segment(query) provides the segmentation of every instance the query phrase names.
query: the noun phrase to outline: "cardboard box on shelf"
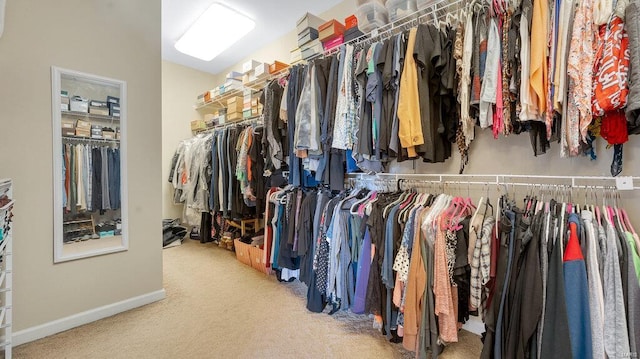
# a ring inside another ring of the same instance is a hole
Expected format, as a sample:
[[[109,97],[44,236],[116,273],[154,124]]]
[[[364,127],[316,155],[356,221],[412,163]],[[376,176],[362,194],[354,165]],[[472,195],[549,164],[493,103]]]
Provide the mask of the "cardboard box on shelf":
[[[297,33],[300,34],[306,29],[311,28],[317,29],[326,21],[310,13],[307,13],[301,17],[296,23]]]
[[[256,67],[259,66],[260,62],[254,60],[250,60],[244,63],[243,62],[243,66],[242,70],[245,74],[251,71]]]
[[[291,63],[295,63],[301,61],[302,59],[302,50],[299,48],[297,48],[290,51],[290,61]]]
[[[114,131],[110,129],[104,129],[102,133],[102,135],[104,139],[108,139],[112,140],[115,139],[116,134],[115,131]]]
[[[120,112],[120,104],[113,103],[109,103],[109,116],[114,116],[117,114],[119,118]]]
[[[267,64],[262,63],[254,69],[254,73],[257,79],[258,78],[263,78],[269,75],[269,65]]]
[[[88,99],[83,98],[79,96],[74,96],[70,101],[70,107],[71,111],[79,112],[83,112],[87,113],[89,109],[89,103]]]
[[[243,97],[241,96],[231,96],[227,101],[227,105],[231,106],[237,103],[242,103],[243,101]]]
[[[227,80],[224,85],[225,92],[231,91],[234,90],[238,90],[242,89],[243,82],[240,80],[227,79]]]
[[[109,108],[105,107],[98,107],[90,106],[89,109],[89,113],[95,115],[109,116]]]
[[[66,119],[62,119],[61,122],[62,129],[63,128],[68,128],[75,129],[75,121]]]
[[[271,64],[269,70],[271,74],[273,74],[285,69],[289,67],[289,65],[285,63],[278,61],[273,61],[275,62]]]
[[[87,121],[83,120],[77,120],[76,123],[76,128],[91,130],[91,123]]]
[[[62,136],[75,136],[75,127],[68,128],[64,127],[62,127]]]
[[[107,96],[107,101],[105,102],[112,103],[120,104],[120,98],[112,96]]]
[[[91,100],[89,104],[90,107],[108,107],[108,102],[106,101]]]
[[[228,113],[237,112],[241,112],[244,106],[242,97],[234,97],[228,101],[227,104],[227,111]]]
[[[229,112],[227,115],[227,121],[229,122],[233,122],[238,121],[242,119],[242,111],[237,111],[239,112]]]
[[[255,77],[255,73],[253,70],[245,74],[244,75],[242,81],[243,84],[245,85],[249,83],[257,80],[256,75]]]
[[[326,42],[335,39],[335,38],[344,34],[345,28],[340,22],[334,19],[327,22],[320,26],[319,31],[319,38],[322,43]]]
[[[358,26],[358,23],[357,18],[355,15],[351,15],[345,19],[345,30],[348,29],[350,29]]]
[[[75,133],[76,136],[81,137],[91,137],[91,131],[89,127],[89,129],[81,128],[76,128]]]
[[[102,128],[92,128],[91,133],[91,138],[102,139],[103,137],[103,132]]]
[[[205,95],[209,98],[209,93],[207,90],[206,94],[203,94],[198,95],[196,102],[196,105],[204,105],[205,103]]]
[[[318,39],[319,35],[319,30],[314,28],[308,28],[303,31],[303,32],[298,34],[298,46],[301,47],[311,41]]]
[[[306,60],[315,55],[320,54],[323,52],[323,48],[322,43],[318,40],[314,40],[314,41],[306,45],[302,49],[302,58]]]
[[[241,80],[243,75],[242,73],[234,71],[232,71],[226,75],[226,79],[228,79]]]
[[[206,129],[206,125],[204,121],[205,120],[193,120],[195,121],[191,121],[191,130],[193,131],[204,130]]]
[[[344,43],[344,39],[343,35],[340,35],[340,36],[333,38],[333,39],[323,43],[323,46],[324,50],[330,50],[334,48],[343,44]]]

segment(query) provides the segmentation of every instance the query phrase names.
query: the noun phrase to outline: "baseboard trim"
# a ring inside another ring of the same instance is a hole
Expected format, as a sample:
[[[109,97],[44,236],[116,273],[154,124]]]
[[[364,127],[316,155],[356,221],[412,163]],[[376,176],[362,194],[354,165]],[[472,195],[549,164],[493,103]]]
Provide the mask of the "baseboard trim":
[[[40,325],[22,330],[13,333],[12,338],[12,346],[17,346],[23,344],[55,334],[86,324],[108,317],[164,299],[166,296],[165,289],[156,291],[119,302],[107,305],[53,321]]]

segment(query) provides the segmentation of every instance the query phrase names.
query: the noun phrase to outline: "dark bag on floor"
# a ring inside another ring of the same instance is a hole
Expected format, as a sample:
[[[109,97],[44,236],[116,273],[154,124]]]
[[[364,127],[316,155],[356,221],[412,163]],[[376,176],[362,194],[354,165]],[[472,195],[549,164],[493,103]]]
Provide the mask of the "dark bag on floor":
[[[206,212],[202,212],[201,218],[200,233],[200,242],[203,243],[211,242],[212,240],[211,235],[212,221],[212,217],[210,213]]]

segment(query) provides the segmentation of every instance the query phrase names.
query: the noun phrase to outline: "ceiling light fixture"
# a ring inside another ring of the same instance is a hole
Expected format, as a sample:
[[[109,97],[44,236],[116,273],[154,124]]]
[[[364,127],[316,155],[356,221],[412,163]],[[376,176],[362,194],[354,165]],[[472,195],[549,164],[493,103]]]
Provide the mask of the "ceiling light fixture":
[[[210,61],[227,49],[255,28],[255,21],[246,16],[230,8],[219,3],[214,3],[199,17],[176,43],[175,48],[179,51],[187,55],[206,61]]]

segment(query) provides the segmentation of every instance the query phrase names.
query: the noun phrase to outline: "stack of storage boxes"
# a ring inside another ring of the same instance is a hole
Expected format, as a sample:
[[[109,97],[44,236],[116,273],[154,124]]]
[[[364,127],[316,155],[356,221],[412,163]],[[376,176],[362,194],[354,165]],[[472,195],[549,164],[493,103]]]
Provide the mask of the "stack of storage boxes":
[[[325,23],[324,20],[310,13],[307,13],[297,21],[298,44],[301,52],[301,57],[305,60],[323,52],[322,44],[319,39],[319,27]]]
[[[246,84],[254,81],[257,79],[255,73],[255,68],[263,64],[259,62],[254,60],[250,60],[244,63],[243,64],[242,71],[244,75],[243,74],[242,80],[242,84]]]
[[[61,111],[69,111],[70,109],[70,100],[67,91],[61,91]]]
[[[227,120],[230,122],[235,122],[241,120],[243,117],[243,97],[239,96],[233,96],[227,100]]]
[[[355,0],[358,6],[356,13],[360,30],[364,32],[369,32],[388,23],[388,11],[385,6],[386,0]]]
[[[345,19],[345,26],[344,41],[347,42],[351,41],[357,38],[362,36],[363,34],[358,27],[358,21],[356,15],[351,15]]]
[[[79,137],[91,137],[91,131],[92,127],[90,122],[82,120],[77,120],[76,123],[75,135]]]
[[[75,112],[79,112],[88,113],[89,107],[89,100],[80,96],[73,96],[70,100],[70,110]]]
[[[107,101],[91,100],[89,104],[89,113],[94,115],[109,116],[109,109]]]
[[[243,106],[243,120],[252,116],[251,104],[253,93],[252,89],[248,88],[245,88],[243,93],[244,97]]]
[[[66,119],[62,119],[61,123],[62,127],[62,136],[75,136],[75,121],[73,120]]]
[[[91,138],[96,139],[102,139],[103,137],[103,130],[102,126],[98,125],[92,125],[91,130]]]
[[[207,129],[206,124],[204,120],[193,120],[195,121],[191,121],[191,131],[196,133]]]
[[[344,43],[344,38],[345,26],[338,21],[334,19],[327,22],[321,25],[319,29],[319,38],[323,45],[324,50],[329,50],[334,48]]]
[[[107,96],[107,101],[109,109],[109,116],[111,116],[116,118],[120,118],[121,114],[120,105],[120,99],[116,97],[111,96]]]

